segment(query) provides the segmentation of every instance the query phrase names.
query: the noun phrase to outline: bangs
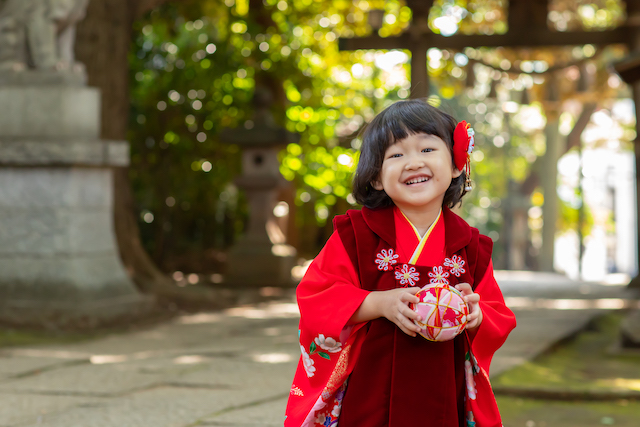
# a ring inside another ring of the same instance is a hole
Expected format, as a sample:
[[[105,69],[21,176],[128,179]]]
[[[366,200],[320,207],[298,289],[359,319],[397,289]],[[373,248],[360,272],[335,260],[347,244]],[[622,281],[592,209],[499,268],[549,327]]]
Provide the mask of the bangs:
[[[386,151],[388,147],[409,136],[421,133],[440,137],[452,149],[452,132],[455,124],[452,120],[448,120],[440,111],[422,101],[410,101],[408,102],[400,102],[393,104],[377,116],[365,132],[365,136],[381,143],[382,152]]]

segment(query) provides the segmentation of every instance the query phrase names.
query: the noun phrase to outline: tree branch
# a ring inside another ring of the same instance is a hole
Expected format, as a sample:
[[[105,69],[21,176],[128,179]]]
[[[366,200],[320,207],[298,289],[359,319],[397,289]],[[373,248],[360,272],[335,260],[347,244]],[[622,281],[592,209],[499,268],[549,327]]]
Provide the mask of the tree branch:
[[[595,111],[597,107],[597,103],[588,103],[584,105],[581,114],[575,124],[573,128],[567,137],[567,141],[565,153],[569,151],[571,148],[576,147],[580,144],[580,137],[590,120],[592,115]]]

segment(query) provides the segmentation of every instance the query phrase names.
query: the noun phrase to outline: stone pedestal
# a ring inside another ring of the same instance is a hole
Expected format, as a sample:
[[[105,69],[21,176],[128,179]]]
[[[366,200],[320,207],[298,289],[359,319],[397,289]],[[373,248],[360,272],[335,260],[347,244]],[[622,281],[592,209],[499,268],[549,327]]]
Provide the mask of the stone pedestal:
[[[254,115],[255,126],[250,129],[223,130],[220,137],[224,142],[238,144],[242,149],[242,175],[235,180],[236,185],[245,192],[249,205],[249,223],[245,233],[228,252],[228,266],[225,282],[236,286],[255,287],[273,286],[278,287],[287,287],[296,285],[290,272],[296,264],[296,249],[286,243],[284,236],[276,223],[273,211],[276,201],[277,192],[286,182],[279,171],[278,151],[285,144],[298,141],[298,136],[276,126],[268,110],[271,100],[269,93],[262,89],[257,89],[254,101],[256,108]]]
[[[271,286],[280,287],[295,286],[291,273],[292,269],[296,264],[296,250],[283,240],[278,240],[277,233],[269,233],[269,227],[277,227],[273,213],[277,191],[282,177],[266,174],[258,175],[250,173],[240,177],[235,181],[238,186],[245,191],[249,204],[250,218],[246,232],[228,252],[227,282],[238,286],[257,287]],[[263,151],[258,149],[246,149],[243,155],[249,158],[253,158],[256,151]],[[269,157],[277,158],[275,152]]]
[[[99,139],[100,96],[96,89],[73,85],[39,85],[24,83],[29,78],[24,78],[13,84],[3,81],[0,87],[0,322],[21,325],[57,328],[88,327],[124,320],[147,310],[153,301],[139,294],[126,274],[119,257],[113,229],[113,190],[112,167],[128,165],[128,144],[123,141],[104,141]]]

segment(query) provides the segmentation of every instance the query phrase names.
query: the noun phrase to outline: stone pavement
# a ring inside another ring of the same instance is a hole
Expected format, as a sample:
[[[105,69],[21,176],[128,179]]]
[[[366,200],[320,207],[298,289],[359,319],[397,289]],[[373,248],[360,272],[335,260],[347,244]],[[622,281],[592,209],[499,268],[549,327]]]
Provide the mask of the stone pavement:
[[[197,426],[260,427],[281,426],[286,401],[299,353],[297,342],[298,308],[291,296],[280,301],[229,309],[223,312],[185,315],[149,328],[72,344],[14,347],[0,350],[0,427],[193,427]],[[492,375],[496,375],[539,354],[557,342],[579,331],[594,317],[606,310],[615,309],[638,302],[621,299],[626,297],[624,287],[572,282],[560,275],[519,272],[496,272],[507,301],[517,314],[518,326],[495,358],[492,367]]]

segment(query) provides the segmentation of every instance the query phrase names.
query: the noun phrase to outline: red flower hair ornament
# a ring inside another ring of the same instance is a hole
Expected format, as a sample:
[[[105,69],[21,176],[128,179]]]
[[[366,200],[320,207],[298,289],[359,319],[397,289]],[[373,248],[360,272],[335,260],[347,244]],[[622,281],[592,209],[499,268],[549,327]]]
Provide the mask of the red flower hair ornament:
[[[472,190],[470,176],[471,172],[470,167],[470,155],[473,151],[475,142],[474,137],[474,131],[466,121],[462,121],[457,124],[453,134],[453,150],[454,164],[459,171],[463,171],[466,175],[465,190],[468,191]]]

